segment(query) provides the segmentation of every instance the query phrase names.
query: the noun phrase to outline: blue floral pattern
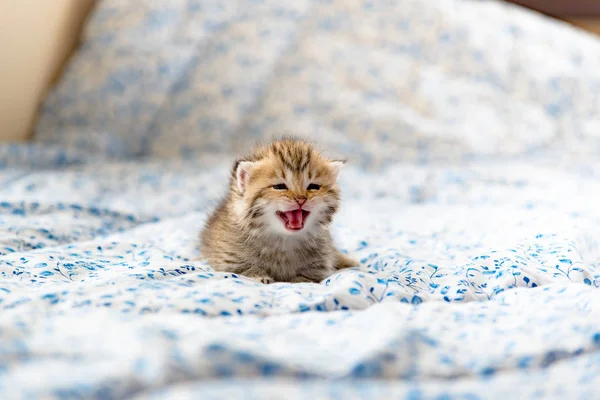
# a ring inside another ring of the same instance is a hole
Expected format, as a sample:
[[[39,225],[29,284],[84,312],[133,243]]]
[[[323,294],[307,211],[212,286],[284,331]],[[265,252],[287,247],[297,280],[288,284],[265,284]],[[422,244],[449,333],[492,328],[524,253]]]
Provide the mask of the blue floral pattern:
[[[600,43],[575,30],[495,2],[443,0],[431,4],[420,1],[299,1],[103,0],[88,24],[82,48],[45,106],[34,143],[0,147],[0,398],[408,398],[595,398],[600,386],[600,242],[600,167],[594,130],[600,117]],[[250,142],[291,127],[321,141],[327,148],[351,157],[340,178],[344,204],[333,224],[333,237],[341,249],[360,261],[360,268],[338,272],[319,284],[262,284],[231,273],[214,272],[201,258],[197,243],[204,220],[223,194],[233,156]]]

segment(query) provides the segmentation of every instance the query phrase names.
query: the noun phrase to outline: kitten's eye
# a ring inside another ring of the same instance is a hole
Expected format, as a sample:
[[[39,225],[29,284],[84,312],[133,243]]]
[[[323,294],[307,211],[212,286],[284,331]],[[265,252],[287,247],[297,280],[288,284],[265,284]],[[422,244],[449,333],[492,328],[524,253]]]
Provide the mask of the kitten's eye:
[[[317,184],[312,183],[308,185],[307,190],[318,190],[322,187],[321,186]]]
[[[273,185],[272,188],[276,190],[287,190],[287,186],[284,184],[275,184],[277,185]]]

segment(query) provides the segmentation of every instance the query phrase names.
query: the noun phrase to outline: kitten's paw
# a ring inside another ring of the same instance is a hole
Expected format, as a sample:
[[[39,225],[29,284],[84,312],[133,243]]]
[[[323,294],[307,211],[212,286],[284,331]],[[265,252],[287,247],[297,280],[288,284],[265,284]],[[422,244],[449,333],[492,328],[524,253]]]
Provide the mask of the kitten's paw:
[[[335,264],[335,269],[338,270],[349,268],[353,268],[361,266],[359,262],[349,257],[342,253],[338,253]]]
[[[252,267],[240,273],[248,278],[252,279],[264,284],[271,284],[277,281],[271,276],[263,268]]]
[[[266,284],[270,284],[275,282],[275,279],[267,275],[263,275],[265,276],[250,276],[250,278],[258,281],[261,283]]]

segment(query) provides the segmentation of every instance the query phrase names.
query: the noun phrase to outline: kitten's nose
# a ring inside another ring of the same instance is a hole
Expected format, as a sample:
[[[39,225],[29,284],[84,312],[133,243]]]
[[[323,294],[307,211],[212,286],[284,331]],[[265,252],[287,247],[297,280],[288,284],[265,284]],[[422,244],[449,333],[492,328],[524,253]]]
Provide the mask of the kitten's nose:
[[[299,206],[302,206],[306,201],[307,200],[306,197],[299,197],[295,199]]]

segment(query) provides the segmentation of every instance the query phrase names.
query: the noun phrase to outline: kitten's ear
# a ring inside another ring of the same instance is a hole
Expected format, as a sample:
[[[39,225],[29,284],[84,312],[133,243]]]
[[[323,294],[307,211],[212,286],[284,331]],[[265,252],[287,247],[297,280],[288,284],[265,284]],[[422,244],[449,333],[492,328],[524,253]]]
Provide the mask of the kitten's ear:
[[[333,161],[329,161],[329,166],[331,169],[336,179],[337,179],[342,168],[345,165],[346,161],[344,160],[331,160]]]
[[[241,161],[237,163],[235,172],[236,174],[236,185],[239,192],[243,194],[247,188],[248,180],[249,182],[250,175],[255,164],[255,162],[245,161]]]

